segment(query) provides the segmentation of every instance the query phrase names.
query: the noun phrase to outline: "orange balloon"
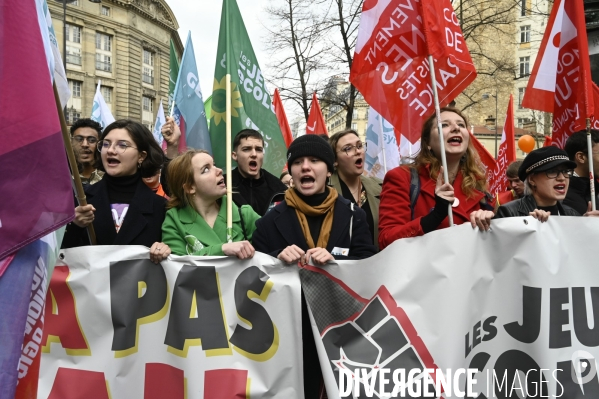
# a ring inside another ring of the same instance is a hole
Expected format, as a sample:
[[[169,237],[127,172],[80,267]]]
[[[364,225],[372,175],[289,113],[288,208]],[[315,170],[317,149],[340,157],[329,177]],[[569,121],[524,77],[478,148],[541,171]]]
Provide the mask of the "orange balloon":
[[[518,147],[525,153],[529,153],[534,149],[535,145],[535,139],[530,135],[524,135],[519,138],[518,143]]]

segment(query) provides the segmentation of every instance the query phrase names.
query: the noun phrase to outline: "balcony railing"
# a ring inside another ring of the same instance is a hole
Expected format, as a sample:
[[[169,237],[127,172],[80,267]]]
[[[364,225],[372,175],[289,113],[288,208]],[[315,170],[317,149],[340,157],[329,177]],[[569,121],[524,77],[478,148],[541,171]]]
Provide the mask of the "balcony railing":
[[[143,74],[142,75],[142,81],[145,83],[152,85],[154,85],[154,77],[149,75]]]
[[[108,62],[96,61],[96,70],[104,71],[107,72],[111,72],[111,63]]]
[[[80,55],[68,54],[66,56],[66,62],[70,64],[77,65],[82,65],[81,58],[81,56]]]

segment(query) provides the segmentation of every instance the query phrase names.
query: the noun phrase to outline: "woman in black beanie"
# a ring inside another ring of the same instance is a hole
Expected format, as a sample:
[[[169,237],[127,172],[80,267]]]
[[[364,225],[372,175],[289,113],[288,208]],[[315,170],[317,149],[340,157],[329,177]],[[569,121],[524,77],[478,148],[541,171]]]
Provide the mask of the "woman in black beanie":
[[[283,201],[256,222],[256,228],[252,241],[255,250],[269,254],[288,264],[311,262],[316,265],[321,266],[334,259],[363,259],[376,254],[364,211],[339,195],[334,188],[327,187],[327,179],[331,176],[335,159],[333,151],[328,142],[317,135],[305,135],[294,140],[287,151],[288,167],[294,182],[294,187],[287,190]],[[320,368],[305,302],[302,299],[302,324],[304,363],[304,394],[306,399],[318,398],[322,388]]]

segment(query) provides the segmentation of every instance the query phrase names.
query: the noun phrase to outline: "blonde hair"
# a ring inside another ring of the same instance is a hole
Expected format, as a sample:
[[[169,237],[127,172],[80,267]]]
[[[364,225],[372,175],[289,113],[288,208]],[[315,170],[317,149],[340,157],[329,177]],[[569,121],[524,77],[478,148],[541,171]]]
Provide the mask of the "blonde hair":
[[[185,187],[189,187],[194,184],[194,173],[192,165],[192,158],[196,155],[202,153],[210,155],[208,151],[201,150],[189,150],[173,159],[168,166],[167,171],[168,184],[171,192],[170,198],[167,204],[167,209],[176,208],[180,209],[190,205],[195,209],[195,205],[193,199],[193,195],[186,191]]]
[[[466,153],[461,159],[459,168],[463,177],[461,188],[467,197],[472,197],[475,190],[486,192],[488,188],[488,184],[482,162],[470,138]],[[441,166],[441,162],[429,147],[432,131],[437,123],[436,114],[433,114],[424,122],[421,133],[421,145],[420,150],[414,159],[414,163],[409,166],[418,169],[429,166],[430,168],[430,177],[434,180],[436,180]],[[468,127],[468,119],[462,112],[455,108],[451,107],[441,107],[440,112],[451,112],[460,116]]]

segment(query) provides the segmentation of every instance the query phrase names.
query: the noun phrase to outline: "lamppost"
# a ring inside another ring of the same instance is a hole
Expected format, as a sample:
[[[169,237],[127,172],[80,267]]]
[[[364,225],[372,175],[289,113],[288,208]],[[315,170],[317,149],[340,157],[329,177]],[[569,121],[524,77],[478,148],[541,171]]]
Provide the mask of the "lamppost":
[[[487,99],[491,97],[495,97],[495,159],[497,159],[498,155],[498,95],[497,88],[496,86],[495,95],[487,93],[484,93],[482,96],[483,99]]]

